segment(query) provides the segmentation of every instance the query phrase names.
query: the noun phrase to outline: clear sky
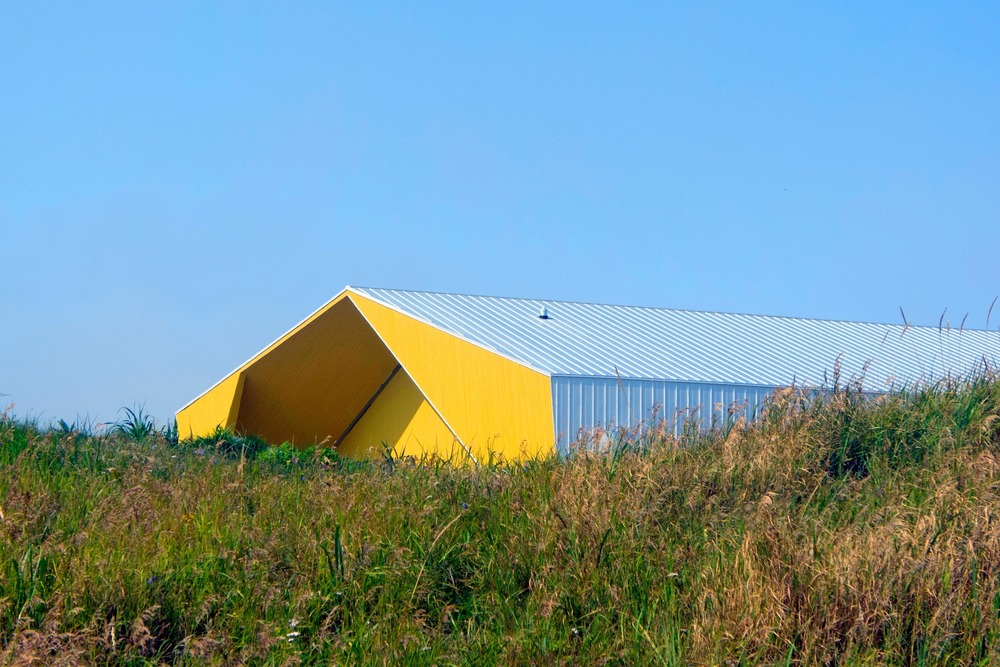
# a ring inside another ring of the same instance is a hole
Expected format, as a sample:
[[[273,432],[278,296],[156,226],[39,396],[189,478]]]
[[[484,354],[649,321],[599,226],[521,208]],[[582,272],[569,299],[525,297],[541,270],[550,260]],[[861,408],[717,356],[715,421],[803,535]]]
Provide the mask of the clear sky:
[[[3,3],[0,12],[0,390],[19,416],[113,419],[119,407],[141,403],[161,421],[349,284],[841,319],[901,322],[937,325],[939,318],[981,329],[1000,284],[1000,6],[986,2],[632,3],[327,3],[188,3]]]

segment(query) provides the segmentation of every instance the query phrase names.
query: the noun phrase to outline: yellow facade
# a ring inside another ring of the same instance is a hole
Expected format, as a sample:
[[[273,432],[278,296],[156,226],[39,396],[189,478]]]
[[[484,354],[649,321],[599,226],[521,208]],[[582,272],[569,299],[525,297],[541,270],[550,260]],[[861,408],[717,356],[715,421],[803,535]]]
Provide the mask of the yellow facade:
[[[236,427],[239,432],[256,434],[273,443],[287,441],[303,446],[321,443],[331,445],[343,435],[354,419],[397,366],[397,362],[350,301],[344,298],[331,306],[309,324],[245,368],[246,379]]]
[[[399,455],[435,454],[450,459],[471,456],[481,463],[498,456],[509,460],[551,454],[554,438],[550,377],[360,295],[347,290],[176,414],[181,437],[205,436],[219,426],[262,437],[273,444],[287,441],[302,447],[314,444],[335,446],[340,454],[358,458],[381,454],[385,446]]]
[[[178,433],[180,437],[196,437],[209,434],[218,427],[231,428],[235,425],[242,394],[244,375],[240,372],[235,372],[207,392],[198,399],[177,413]]]
[[[454,435],[423,396],[412,380],[404,371],[400,371],[393,378],[355,425],[337,445],[338,454],[355,458],[377,457],[387,448],[396,454],[420,457],[426,454],[435,454],[453,461],[459,461],[465,458],[465,451]]]
[[[352,300],[429,401],[438,411],[457,436],[480,462],[486,461],[491,454],[499,454],[508,459],[533,457],[553,451],[554,432],[550,377],[362,296],[352,295]]]

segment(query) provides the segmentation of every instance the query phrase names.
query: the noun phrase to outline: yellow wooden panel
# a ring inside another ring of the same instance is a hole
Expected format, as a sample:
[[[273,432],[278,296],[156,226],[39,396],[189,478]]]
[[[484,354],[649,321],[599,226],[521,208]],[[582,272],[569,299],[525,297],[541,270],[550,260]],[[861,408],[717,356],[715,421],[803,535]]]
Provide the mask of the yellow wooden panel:
[[[237,424],[238,431],[258,435],[274,444],[288,441],[301,447],[324,442],[331,445],[341,436],[398,364],[377,335],[349,300],[342,300],[261,356],[244,371],[246,378]]]
[[[492,452],[509,459],[550,455],[554,450],[554,432],[550,377],[540,373],[352,292],[349,297],[373,327],[423,394],[480,462],[486,461]]]
[[[342,293],[179,412],[177,418],[181,437],[206,435],[219,425],[235,428],[240,433],[257,435],[272,443],[290,442],[302,446],[338,439],[398,364],[356,307]]]
[[[356,424],[337,447],[338,454],[355,458],[379,457],[387,446],[396,455],[418,457],[433,454],[458,462],[465,458],[463,449],[449,429],[426,400],[412,380],[404,371],[399,371],[392,379]]]
[[[244,384],[244,374],[237,372],[227,377],[196,401],[177,413],[176,417],[179,437],[184,438],[202,437],[211,433],[218,427],[232,428],[235,424]]]

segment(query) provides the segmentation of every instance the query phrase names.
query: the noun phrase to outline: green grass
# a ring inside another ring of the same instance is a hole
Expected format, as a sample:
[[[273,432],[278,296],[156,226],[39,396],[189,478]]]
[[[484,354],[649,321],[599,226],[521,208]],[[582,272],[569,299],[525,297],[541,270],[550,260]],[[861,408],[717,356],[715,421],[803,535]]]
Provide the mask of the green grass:
[[[199,441],[178,443],[134,412],[124,427],[103,435],[62,424],[52,429],[4,415],[0,431],[0,664],[410,664],[558,664],[988,665],[1000,662],[1000,381],[983,378],[869,399],[848,388],[811,399],[790,390],[778,395],[759,422],[700,437],[687,432],[683,446],[664,434],[618,445],[613,453],[472,468],[401,458],[367,462],[344,461],[328,450],[276,448],[222,431]]]

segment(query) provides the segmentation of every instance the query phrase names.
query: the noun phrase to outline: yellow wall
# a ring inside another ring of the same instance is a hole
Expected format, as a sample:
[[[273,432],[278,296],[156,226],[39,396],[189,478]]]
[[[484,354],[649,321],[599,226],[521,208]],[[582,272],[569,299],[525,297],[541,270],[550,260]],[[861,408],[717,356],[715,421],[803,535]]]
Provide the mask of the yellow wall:
[[[275,445],[286,440],[301,447],[323,442],[330,445],[342,436],[353,420],[397,366],[397,362],[350,301],[343,300],[330,307],[327,311],[245,369],[246,379],[237,422],[238,431],[259,435]]]
[[[547,455],[554,450],[554,430],[550,378],[545,375],[405,315],[365,297],[353,293],[348,296],[378,333],[391,352],[448,425],[480,462],[487,461],[491,451],[509,459]]]
[[[226,378],[198,399],[176,414],[179,437],[186,438],[203,436],[211,433],[218,427],[231,428],[235,425],[244,382],[244,375],[239,371]]]
[[[424,397],[405,371],[399,371],[337,447],[338,454],[355,458],[382,455],[383,443],[398,456],[418,456],[434,453],[443,458],[459,461],[465,458],[463,449],[451,432]]]

